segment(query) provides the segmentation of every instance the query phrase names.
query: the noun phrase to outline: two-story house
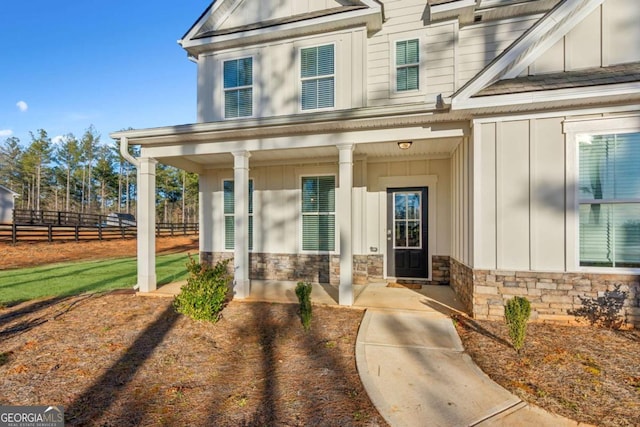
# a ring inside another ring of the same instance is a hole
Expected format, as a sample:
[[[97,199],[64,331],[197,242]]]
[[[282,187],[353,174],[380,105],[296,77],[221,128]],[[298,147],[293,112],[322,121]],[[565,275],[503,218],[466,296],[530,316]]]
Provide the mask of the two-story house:
[[[636,0],[215,0],[179,42],[198,67],[198,123],[113,133],[124,153],[138,168],[139,238],[138,284],[143,293],[155,289],[154,238],[155,163],[162,162],[200,175],[200,256],[208,262],[233,256],[235,296],[247,297],[254,279],[328,282],[339,285],[339,304],[353,304],[353,284],[392,279],[451,285],[473,316],[484,318],[502,317],[504,301],[516,294],[530,299],[537,319],[563,319],[581,304],[580,297],[595,297],[619,284],[627,293],[626,312],[629,322],[640,325],[640,4]],[[126,149],[130,143],[141,146],[140,158],[132,158]]]

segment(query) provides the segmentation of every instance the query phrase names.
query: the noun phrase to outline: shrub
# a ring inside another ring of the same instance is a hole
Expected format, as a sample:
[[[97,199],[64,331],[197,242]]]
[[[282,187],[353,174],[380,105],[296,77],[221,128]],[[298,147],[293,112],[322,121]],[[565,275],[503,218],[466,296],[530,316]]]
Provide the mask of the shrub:
[[[227,267],[230,261],[229,259],[216,263],[213,267],[207,264],[201,264],[197,262],[189,255],[189,261],[186,266],[189,273],[186,285],[182,287],[180,294],[176,297],[174,304],[175,310],[196,320],[203,320],[213,322],[217,322],[221,316],[221,312],[229,299],[231,277],[227,271]]]
[[[309,331],[311,322],[312,314],[312,309],[310,296],[312,291],[312,285],[307,282],[298,282],[295,291],[299,301],[299,310],[301,321],[305,331]]]
[[[527,321],[531,312],[530,302],[524,297],[515,296],[515,297],[507,301],[505,308],[505,317],[509,335],[511,339],[514,349],[519,353],[524,344],[526,335]]]
[[[619,329],[625,324],[625,316],[621,314],[628,293],[620,290],[621,285],[617,283],[613,291],[606,291],[603,295],[596,298],[585,297],[579,296],[583,307],[568,313],[580,317],[582,317],[589,321],[592,326],[596,325],[612,329]]]

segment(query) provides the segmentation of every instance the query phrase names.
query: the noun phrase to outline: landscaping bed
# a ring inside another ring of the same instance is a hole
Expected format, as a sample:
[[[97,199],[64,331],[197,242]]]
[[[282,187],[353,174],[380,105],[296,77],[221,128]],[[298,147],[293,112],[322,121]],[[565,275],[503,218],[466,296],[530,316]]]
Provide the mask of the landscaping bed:
[[[121,293],[83,295],[56,300],[23,303],[0,311],[0,384],[3,405],[62,405],[69,425],[116,426],[151,425],[233,426],[276,425],[306,426],[310,425],[373,426],[386,424],[369,401],[356,370],[354,348],[362,310],[315,307],[310,332],[304,333],[295,305],[259,303],[231,302],[218,323],[196,322],[174,312],[170,299],[136,297]]]
[[[466,351],[478,366],[495,381],[524,400],[552,412],[579,421],[600,426],[640,426],[640,330],[616,331],[585,326],[573,326],[553,324],[529,323],[524,347],[519,354],[512,348],[505,323],[476,320],[459,317],[455,322]]]

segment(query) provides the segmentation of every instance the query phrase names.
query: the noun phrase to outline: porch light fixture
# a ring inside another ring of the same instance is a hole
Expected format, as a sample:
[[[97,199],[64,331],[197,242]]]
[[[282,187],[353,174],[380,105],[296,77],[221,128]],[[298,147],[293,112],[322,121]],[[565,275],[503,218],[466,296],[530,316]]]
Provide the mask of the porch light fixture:
[[[412,141],[402,141],[397,143],[399,148],[402,150],[406,150],[410,148],[412,145]]]

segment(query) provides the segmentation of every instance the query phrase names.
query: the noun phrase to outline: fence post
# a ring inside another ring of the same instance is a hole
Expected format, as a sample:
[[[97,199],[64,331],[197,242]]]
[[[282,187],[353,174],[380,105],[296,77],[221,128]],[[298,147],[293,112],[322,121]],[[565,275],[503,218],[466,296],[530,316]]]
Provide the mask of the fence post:
[[[51,243],[52,243],[53,239],[53,226],[54,225],[50,224],[48,226],[48,242]]]
[[[17,243],[17,226],[14,221],[14,223],[12,225],[12,243],[15,244]]]
[[[79,240],[79,225],[76,224],[75,227],[75,241],[78,242]]]
[[[57,214],[57,221],[58,225],[61,225],[61,216],[62,212],[58,211]]]

